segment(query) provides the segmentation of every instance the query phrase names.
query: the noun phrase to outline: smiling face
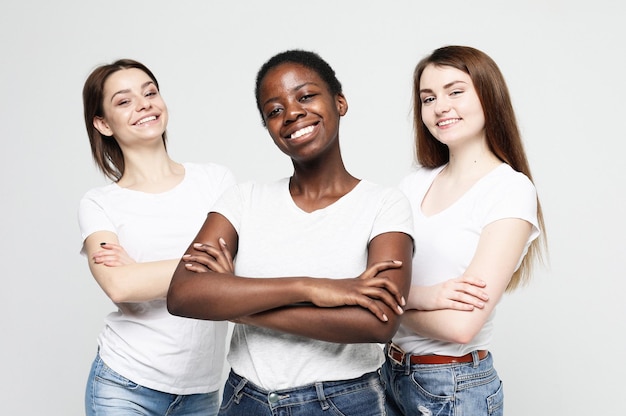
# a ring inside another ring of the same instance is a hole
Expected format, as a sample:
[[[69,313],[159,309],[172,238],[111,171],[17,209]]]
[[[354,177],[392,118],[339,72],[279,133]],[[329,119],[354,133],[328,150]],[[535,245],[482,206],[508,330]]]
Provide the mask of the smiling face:
[[[342,94],[332,94],[326,84],[317,72],[302,65],[288,62],[275,67],[267,72],[260,85],[259,92],[259,102],[264,121],[270,135],[279,149],[296,161],[307,161],[317,157],[332,148],[339,149],[338,142],[339,120],[347,111],[347,102]]]
[[[424,124],[435,138],[449,147],[475,140],[485,140],[485,119],[482,105],[469,75],[461,70],[448,66],[437,66],[430,64],[424,70],[420,79],[419,95],[421,104],[421,116]]]
[[[104,117],[94,116],[94,125],[104,136],[114,136],[120,146],[129,145],[137,141],[161,140],[167,126],[168,116],[167,108],[154,82],[149,75],[137,68],[122,69],[110,75],[105,82],[102,107],[104,113]]]

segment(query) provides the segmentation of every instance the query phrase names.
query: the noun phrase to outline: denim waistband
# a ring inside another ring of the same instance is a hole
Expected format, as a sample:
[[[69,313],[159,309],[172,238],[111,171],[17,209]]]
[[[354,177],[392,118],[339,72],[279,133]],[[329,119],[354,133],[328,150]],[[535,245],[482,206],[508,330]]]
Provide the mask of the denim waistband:
[[[291,405],[317,401],[324,403],[326,399],[343,394],[355,392],[361,389],[370,388],[376,385],[380,385],[380,378],[378,372],[371,372],[354,379],[334,381],[324,381],[293,388],[269,391],[258,386],[246,379],[238,375],[231,370],[229,377],[228,382],[233,383],[235,397],[240,397],[244,393],[253,397],[257,400],[267,403],[273,407]]]

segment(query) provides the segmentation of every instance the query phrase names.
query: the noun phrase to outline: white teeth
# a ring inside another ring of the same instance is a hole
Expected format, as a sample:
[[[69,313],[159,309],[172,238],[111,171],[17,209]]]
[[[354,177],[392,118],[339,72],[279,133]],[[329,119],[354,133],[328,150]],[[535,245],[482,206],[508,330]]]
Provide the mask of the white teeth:
[[[449,119],[436,124],[439,126],[444,126],[449,125],[455,123],[459,121],[459,119]]]
[[[300,137],[313,131],[314,127],[315,126],[309,126],[295,132],[291,134],[290,138],[294,139]]]
[[[144,123],[147,122],[151,121],[156,120],[156,116],[151,116],[147,117],[138,121],[136,124],[139,125]]]

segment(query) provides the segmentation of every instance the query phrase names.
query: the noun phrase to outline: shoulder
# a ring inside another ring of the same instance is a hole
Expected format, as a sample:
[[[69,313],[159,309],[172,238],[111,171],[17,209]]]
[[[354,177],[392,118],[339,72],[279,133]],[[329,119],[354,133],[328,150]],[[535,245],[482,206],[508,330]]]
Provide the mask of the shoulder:
[[[368,181],[369,180],[361,180],[361,181],[356,189],[360,194],[362,199],[367,200],[370,206],[376,200],[380,205],[393,204],[403,204],[410,205],[406,196],[398,187],[386,186]]]
[[[505,162],[497,168],[487,177],[485,182],[491,189],[494,192],[505,194],[512,194],[519,193],[536,195],[536,191],[535,187],[531,180],[524,174],[515,170],[507,164]]]
[[[203,175],[211,177],[233,176],[231,170],[225,166],[215,163],[210,162],[204,163],[200,163],[185,162],[183,165],[188,173],[192,175]]]
[[[81,199],[81,203],[84,201],[97,201],[105,199],[109,197],[113,194],[117,192],[121,189],[117,184],[113,183],[108,184],[103,186],[93,188],[89,190],[84,193]]]
[[[397,187],[406,194],[411,195],[423,187],[430,186],[434,178],[444,167],[446,165],[434,168],[420,167],[422,166],[415,167],[412,171],[402,178]]]

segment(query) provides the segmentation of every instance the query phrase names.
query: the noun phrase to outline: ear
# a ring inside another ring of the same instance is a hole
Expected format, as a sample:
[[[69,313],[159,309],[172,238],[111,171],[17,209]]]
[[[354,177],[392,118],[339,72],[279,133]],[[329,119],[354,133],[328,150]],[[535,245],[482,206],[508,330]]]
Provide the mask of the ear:
[[[338,93],[336,99],[336,103],[338,111],[340,116],[344,116],[347,112],[348,108],[348,103],[345,97],[342,93]]]
[[[95,116],[93,119],[93,126],[104,136],[113,136],[113,132],[104,118],[99,116]]]

